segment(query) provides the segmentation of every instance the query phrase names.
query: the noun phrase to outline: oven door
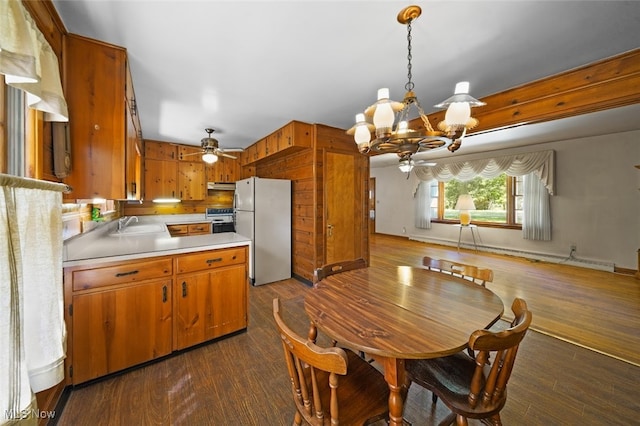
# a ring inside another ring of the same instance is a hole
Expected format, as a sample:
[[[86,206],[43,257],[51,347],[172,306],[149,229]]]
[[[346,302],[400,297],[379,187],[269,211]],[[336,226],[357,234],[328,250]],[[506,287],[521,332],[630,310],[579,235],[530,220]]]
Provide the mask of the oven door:
[[[234,226],[233,222],[215,222],[215,220],[212,224],[212,232],[214,233],[231,232],[235,232]]]

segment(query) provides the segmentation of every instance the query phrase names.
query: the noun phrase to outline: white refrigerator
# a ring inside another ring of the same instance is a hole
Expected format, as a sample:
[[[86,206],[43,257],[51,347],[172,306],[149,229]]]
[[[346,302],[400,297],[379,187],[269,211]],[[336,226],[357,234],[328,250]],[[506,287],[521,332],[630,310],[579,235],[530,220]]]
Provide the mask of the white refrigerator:
[[[290,180],[251,177],[243,180],[237,181],[234,200],[235,214],[235,229],[237,233],[249,238],[252,240],[249,273],[253,285],[260,285],[286,279],[291,277],[291,184]]]

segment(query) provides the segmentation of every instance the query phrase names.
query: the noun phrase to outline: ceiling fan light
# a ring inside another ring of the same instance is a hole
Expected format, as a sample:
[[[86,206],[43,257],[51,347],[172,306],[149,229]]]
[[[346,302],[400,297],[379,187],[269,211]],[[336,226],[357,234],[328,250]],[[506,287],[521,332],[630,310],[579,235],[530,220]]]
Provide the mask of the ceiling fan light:
[[[411,159],[404,159],[399,161],[399,168],[401,172],[406,173],[410,173],[415,165]]]
[[[202,155],[202,160],[207,163],[209,164],[213,164],[214,163],[218,160],[218,156],[212,153],[206,153]]]

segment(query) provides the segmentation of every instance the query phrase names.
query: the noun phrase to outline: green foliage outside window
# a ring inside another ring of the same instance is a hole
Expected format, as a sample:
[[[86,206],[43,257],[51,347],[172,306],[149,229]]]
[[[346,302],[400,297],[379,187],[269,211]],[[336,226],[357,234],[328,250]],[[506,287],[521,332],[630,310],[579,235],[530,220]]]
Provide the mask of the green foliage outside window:
[[[445,211],[444,218],[454,220],[459,219],[459,211],[455,210],[455,206],[459,195],[466,193],[470,194],[473,198],[476,210],[471,212],[472,220],[486,222],[501,222],[503,223],[507,221],[507,176],[503,174],[495,178],[489,180],[478,176],[472,180],[464,182],[456,180],[451,180],[445,184]]]

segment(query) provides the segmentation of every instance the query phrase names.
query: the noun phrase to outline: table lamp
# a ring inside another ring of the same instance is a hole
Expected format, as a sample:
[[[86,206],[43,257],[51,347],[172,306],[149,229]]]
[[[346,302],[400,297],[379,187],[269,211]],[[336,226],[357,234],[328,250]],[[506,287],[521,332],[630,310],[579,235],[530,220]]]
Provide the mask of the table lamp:
[[[455,207],[456,210],[459,210],[460,224],[464,226],[469,226],[471,219],[469,210],[475,210],[475,205],[471,195],[467,194],[460,194]]]

